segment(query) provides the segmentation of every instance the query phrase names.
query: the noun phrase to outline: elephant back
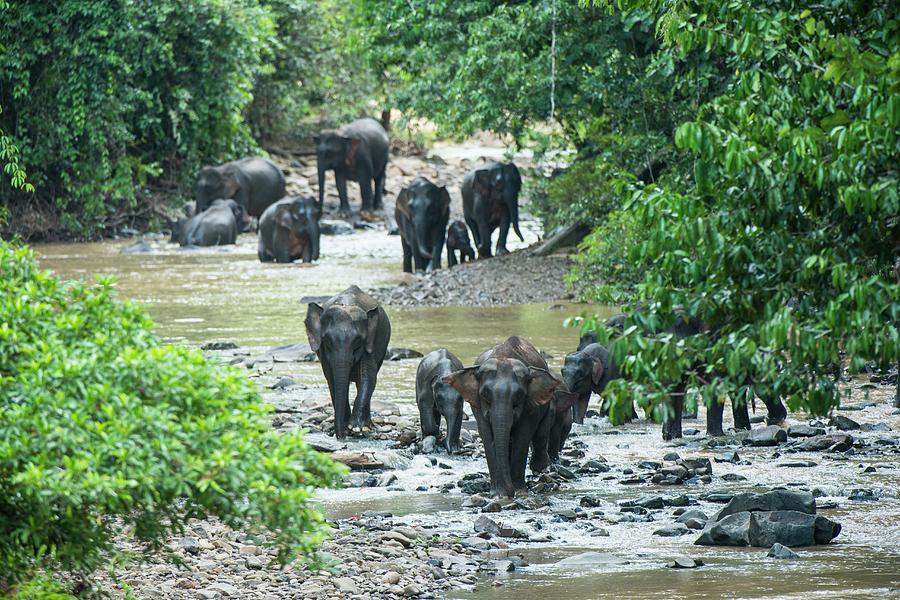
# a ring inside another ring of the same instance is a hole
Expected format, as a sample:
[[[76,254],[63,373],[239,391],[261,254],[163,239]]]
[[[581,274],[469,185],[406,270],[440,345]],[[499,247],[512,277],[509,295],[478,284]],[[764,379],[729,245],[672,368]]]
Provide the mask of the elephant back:
[[[511,336],[510,338],[486,351],[476,359],[475,364],[480,365],[490,358],[499,359],[516,359],[531,367],[535,367],[549,371],[549,365],[535,346],[527,340],[518,336]]]

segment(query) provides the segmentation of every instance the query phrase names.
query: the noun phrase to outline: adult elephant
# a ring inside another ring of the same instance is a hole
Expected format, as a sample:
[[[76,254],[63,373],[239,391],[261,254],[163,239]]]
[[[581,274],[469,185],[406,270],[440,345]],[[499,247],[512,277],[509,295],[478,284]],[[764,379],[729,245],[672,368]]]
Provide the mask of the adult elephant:
[[[562,383],[549,372],[547,364],[537,349],[529,342],[516,335],[480,354],[474,366],[457,371],[441,379],[454,387],[471,406],[485,450],[491,482],[491,490],[496,495],[514,496],[515,490],[525,488],[525,470],[529,448],[532,448],[531,467],[533,472],[540,472],[549,465],[548,444],[553,417],[551,404],[556,390]]]
[[[219,198],[232,199],[244,208],[249,217],[260,217],[267,207],[285,196],[285,179],[280,169],[269,160],[261,157],[248,157],[216,166],[204,166],[198,174],[196,186],[196,213],[198,214],[207,208],[212,201]],[[239,225],[242,232],[249,228],[249,218]]]
[[[316,147],[319,193],[318,200],[320,211],[324,202],[326,171],[333,171],[340,201],[340,212],[350,214],[350,208],[347,195],[347,180],[352,179],[359,184],[362,200],[361,211],[370,211],[381,208],[383,195],[386,168],[389,151],[389,138],[384,128],[379,121],[371,118],[362,118],[336,130],[324,130],[313,138]]]
[[[349,429],[356,433],[363,433],[371,430],[370,402],[390,339],[391,327],[387,314],[375,300],[354,285],[322,304],[309,302],[305,324],[310,345],[318,357],[328,384],[335,415],[335,436],[342,440],[348,431],[349,396],[350,380],[356,383],[357,393],[349,419]]]
[[[181,219],[173,225],[172,230],[171,242],[178,243],[182,246],[210,246],[235,244],[239,230],[239,225],[245,221],[245,213],[243,207],[233,200],[217,199],[202,212],[187,219]]]
[[[301,196],[295,196],[282,199],[268,207],[259,220],[258,258],[262,262],[274,261],[284,263],[300,259],[304,262],[311,262],[319,258],[320,231],[318,225],[320,214],[315,199]]]
[[[466,174],[461,187],[465,220],[472,232],[481,259],[491,257],[491,237],[494,230],[500,228],[496,249],[498,255],[509,253],[506,244],[509,229],[511,225],[520,240],[525,241],[518,226],[518,197],[522,182],[518,168],[512,163],[501,163],[491,162],[472,170]]]
[[[441,268],[441,257],[449,218],[450,194],[445,186],[439,187],[426,178],[419,175],[405,188],[400,191],[396,200],[395,217],[400,233],[403,256],[403,270],[408,273],[412,272],[413,262],[416,270],[424,270],[430,272]]]

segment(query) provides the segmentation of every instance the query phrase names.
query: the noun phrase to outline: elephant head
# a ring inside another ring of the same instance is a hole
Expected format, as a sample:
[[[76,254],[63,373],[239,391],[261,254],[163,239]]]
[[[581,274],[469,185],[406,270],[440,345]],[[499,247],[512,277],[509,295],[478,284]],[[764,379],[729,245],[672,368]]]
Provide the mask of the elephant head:
[[[601,359],[586,353],[579,351],[567,355],[562,370],[563,379],[567,388],[578,397],[575,407],[575,422],[581,424],[586,413],[592,389],[598,389],[603,381],[607,368]]]
[[[289,262],[295,258],[302,257],[306,260],[316,260],[319,255],[319,236],[317,235],[318,223],[321,213],[313,200],[302,197],[296,197],[291,202],[279,205],[273,219],[275,225],[274,240],[275,259],[279,262]]]
[[[195,214],[199,214],[209,207],[212,202],[217,199],[226,199],[233,198],[240,189],[240,184],[233,169],[226,165],[221,167],[207,166],[202,168],[198,175],[196,187],[196,203]]]
[[[210,208],[226,208],[230,210],[234,216],[236,225],[239,232],[243,230],[244,225],[246,225],[249,218],[246,209],[235,201],[230,199],[224,199],[220,198],[215,200],[210,204]]]
[[[512,163],[493,163],[487,168],[476,171],[472,187],[480,194],[506,207],[513,229],[520,240],[524,242],[524,238],[519,228],[518,221],[518,198],[522,183],[518,168]]]
[[[441,380],[453,386],[471,406],[476,416],[484,445],[495,493],[502,493],[513,497],[515,489],[512,477],[510,461],[510,444],[512,428],[520,419],[547,404],[554,398],[554,392],[561,382],[544,369],[529,366],[517,359],[500,359],[490,358],[480,365],[456,371]]]
[[[420,255],[427,260],[431,260],[434,245],[432,237],[440,233],[433,230],[436,224],[443,224],[449,216],[450,196],[446,186],[439,187],[423,177],[416,177],[407,188],[402,189],[397,198],[396,205],[396,211],[404,216],[412,226],[412,230],[404,232],[407,238],[410,234],[414,237],[407,239],[410,245],[415,244]]]
[[[313,351],[317,353],[323,365],[332,393],[335,415],[335,436],[341,439],[345,437],[349,418],[349,389],[351,373],[366,355],[371,355],[374,351],[376,333],[380,319],[378,306],[366,311],[357,306],[332,305],[325,309],[318,303],[309,303],[305,323],[309,343]]]
[[[459,392],[451,385],[439,380],[434,382],[432,389],[434,401],[439,413],[445,417],[447,424],[447,435],[445,439],[445,447],[448,453],[452,454],[459,451],[459,441],[462,412],[462,398]]]
[[[313,136],[316,151],[319,188],[319,207],[321,208],[324,200],[325,178],[326,171],[333,170],[346,170],[352,172],[355,168],[356,155],[361,143],[361,140],[343,135],[339,130],[324,130],[319,135]]]

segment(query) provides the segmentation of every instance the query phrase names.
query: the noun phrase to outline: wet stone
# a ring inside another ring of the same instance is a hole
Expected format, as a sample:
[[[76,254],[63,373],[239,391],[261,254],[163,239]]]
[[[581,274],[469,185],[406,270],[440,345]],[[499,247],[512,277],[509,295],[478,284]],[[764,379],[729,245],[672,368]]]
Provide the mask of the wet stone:
[[[500,525],[495,521],[484,515],[480,515],[475,521],[473,526],[475,531],[479,533],[489,533],[492,535],[497,535],[500,531]]]
[[[487,499],[477,494],[475,494],[470,496],[463,501],[462,506],[466,508],[476,508],[483,507],[489,503]]]
[[[680,495],[664,499],[664,505],[672,507],[682,507],[689,506],[691,502],[689,496],[682,494]]]
[[[724,463],[738,463],[740,460],[739,455],[735,452],[726,452],[718,455],[714,458],[715,462]]]
[[[497,513],[502,511],[502,506],[499,501],[494,500],[489,502],[483,506],[481,512],[484,513]]]
[[[735,494],[731,492],[710,492],[700,497],[704,500],[708,502],[725,504],[731,501]]]
[[[216,341],[214,342],[209,342],[201,346],[201,350],[206,351],[218,351],[236,349],[239,347],[236,343],[228,341]]]
[[[814,427],[806,425],[797,425],[795,426],[791,426],[788,430],[789,437],[794,438],[807,438],[825,434],[827,432],[823,429],[818,427]]]
[[[602,500],[595,497],[585,496],[580,499],[579,504],[581,507],[592,508],[602,506],[603,504]]]
[[[733,473],[728,473],[722,476],[722,478],[725,481],[732,482],[745,481],[748,479],[744,476],[739,474]]]
[[[808,468],[817,466],[817,462],[806,460],[800,460],[796,461],[791,461],[783,462],[778,464],[779,467],[794,468]]]
[[[421,447],[422,453],[429,454],[434,452],[437,444],[437,440],[435,436],[427,436],[422,440]]]
[[[665,461],[672,462],[678,461],[681,457],[680,456],[677,452],[669,452],[663,456],[663,460]]]
[[[652,534],[656,536],[669,537],[677,537],[691,533],[691,530],[684,524],[677,524],[673,525],[667,525],[657,529]]]
[[[671,562],[666,565],[668,568],[681,569],[691,569],[703,566],[703,561],[699,559],[694,559],[687,556],[681,556],[676,558]]]
[[[768,557],[778,559],[790,559],[799,558],[800,555],[780,543],[775,543],[770,549],[767,554]]]
[[[847,499],[854,501],[871,502],[877,501],[880,499],[872,489],[857,488],[852,490]]]
[[[787,441],[787,432],[776,425],[771,425],[766,427],[752,430],[748,436],[744,439],[743,443],[750,446],[759,447],[774,446]]]
[[[817,451],[828,450],[841,452],[849,449],[853,442],[853,438],[847,434],[836,433],[836,434],[819,435],[809,438],[799,444],[796,448],[801,451]]]
[[[860,430],[861,427],[859,423],[849,418],[842,415],[836,415],[829,421],[829,425],[834,427],[842,431]]]

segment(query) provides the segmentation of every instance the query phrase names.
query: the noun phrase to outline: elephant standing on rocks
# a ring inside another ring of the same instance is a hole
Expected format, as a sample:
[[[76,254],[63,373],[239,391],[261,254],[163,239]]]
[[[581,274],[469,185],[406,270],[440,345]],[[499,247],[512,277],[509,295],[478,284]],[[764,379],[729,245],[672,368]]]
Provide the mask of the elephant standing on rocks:
[[[238,236],[240,224],[244,222],[246,214],[242,206],[233,200],[217,199],[201,212],[188,219],[179,219],[173,226],[170,242],[178,243],[182,246],[210,246],[234,244]]]
[[[552,418],[549,428],[548,443],[548,455],[552,463],[558,463],[560,454],[564,447],[571,430],[574,419],[575,403],[578,399],[578,395],[570,392],[563,381],[555,391],[550,410]]]
[[[562,372],[563,379],[569,389],[578,396],[575,408],[574,419],[576,423],[582,424],[587,410],[591,394],[595,393],[601,395],[609,382],[622,377],[617,365],[605,347],[597,343],[591,343],[566,356]],[[632,404],[632,410],[629,419],[636,419],[638,416]],[[607,410],[603,407],[600,413],[605,415]]]
[[[349,397],[349,381],[356,382],[357,394],[349,420],[349,429],[356,433],[363,433],[372,429],[370,409],[371,399],[390,339],[391,327],[387,314],[375,300],[354,285],[322,304],[309,302],[305,324],[310,345],[318,357],[328,384],[335,414],[335,436],[340,439],[345,438],[348,429]]]
[[[260,157],[249,157],[216,166],[205,166],[199,172],[196,185],[196,209],[197,215],[205,210],[213,200],[220,198],[232,199],[244,208],[249,217],[260,217],[267,207],[285,196],[285,178],[280,169],[270,160]],[[249,219],[239,224],[240,231],[247,231],[249,227]]]
[[[525,488],[525,471],[529,447],[532,447],[531,468],[533,472],[543,471],[550,463],[548,448],[550,429],[553,423],[552,404],[554,393],[562,383],[549,372],[546,361],[531,343],[521,338],[514,336],[481,354],[473,366],[456,371],[441,380],[457,389],[472,408],[484,447],[490,475],[492,492],[496,495],[514,496],[515,490]]]
[[[262,262],[274,261],[284,263],[300,259],[307,263],[319,259],[320,232],[318,223],[321,216],[315,199],[298,196],[284,198],[268,207],[259,220],[258,258]]]
[[[441,268],[441,258],[449,216],[450,196],[446,186],[439,187],[424,177],[418,176],[407,187],[401,190],[396,200],[395,217],[400,232],[403,255],[403,270],[408,273],[412,272],[413,262],[416,270],[424,270],[430,272]]]
[[[347,214],[351,213],[347,195],[347,179],[353,179],[359,184],[362,200],[361,211],[373,211],[381,208],[383,195],[386,169],[389,152],[389,138],[381,123],[371,118],[362,118],[336,130],[324,130],[313,138],[316,148],[318,176],[319,209],[323,209],[325,190],[325,179],[326,171],[333,170],[340,201],[340,212]]]
[[[471,261],[475,259],[475,252],[470,243],[467,226],[462,220],[454,220],[450,225],[447,231],[447,238],[448,268],[454,266],[458,263],[465,263],[467,259]],[[458,251],[459,257],[458,262],[456,254]]]
[[[479,253],[479,258],[491,258],[491,235],[498,226],[500,231],[496,248],[498,255],[509,253],[506,244],[509,229],[511,225],[520,240],[524,241],[518,222],[518,198],[522,183],[518,168],[512,163],[500,163],[492,162],[476,168],[465,175],[461,188],[465,221],[471,230]]]
[[[462,362],[446,349],[441,348],[431,352],[423,358],[417,369],[416,380],[416,399],[418,407],[423,440],[429,436],[440,437],[440,424],[441,416],[446,420],[447,434],[443,443],[449,454],[458,453],[463,411],[463,399],[457,390],[441,380],[452,372],[464,369]]]

